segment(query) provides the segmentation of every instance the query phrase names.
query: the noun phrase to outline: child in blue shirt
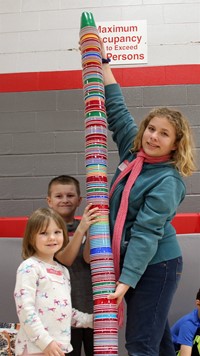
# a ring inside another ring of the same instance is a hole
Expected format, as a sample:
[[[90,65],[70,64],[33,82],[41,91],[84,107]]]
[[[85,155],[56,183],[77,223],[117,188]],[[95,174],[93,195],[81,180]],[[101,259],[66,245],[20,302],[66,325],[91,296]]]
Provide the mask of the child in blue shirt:
[[[197,308],[182,317],[178,320],[176,322],[172,327],[171,330],[172,338],[175,348],[175,350],[179,352],[178,353],[179,356],[183,356],[200,355],[199,351],[196,352],[198,353],[194,353],[193,346],[195,350],[196,348],[195,343],[195,336],[197,332],[198,328],[200,328],[200,288],[196,296],[196,304]]]

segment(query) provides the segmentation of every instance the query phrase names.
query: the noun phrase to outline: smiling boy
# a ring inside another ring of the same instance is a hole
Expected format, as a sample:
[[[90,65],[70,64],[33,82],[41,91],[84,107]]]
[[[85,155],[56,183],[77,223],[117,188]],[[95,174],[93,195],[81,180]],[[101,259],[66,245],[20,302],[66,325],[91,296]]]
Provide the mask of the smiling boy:
[[[93,300],[91,274],[89,262],[89,252],[90,254],[89,240],[86,236],[85,231],[82,226],[88,225],[88,228],[95,220],[95,211],[89,206],[85,208],[81,221],[75,218],[76,209],[80,206],[82,200],[79,181],[74,177],[66,175],[62,175],[52,179],[49,183],[48,190],[47,202],[50,208],[51,208],[61,215],[66,223],[70,242],[75,242],[74,247],[77,252],[77,257],[69,262],[69,255],[61,251],[56,255],[56,259],[63,264],[68,266],[70,274],[72,290],[71,288],[72,303],[73,307],[83,312],[93,313]],[[84,346],[85,356],[93,356],[93,330],[88,328],[72,328],[71,333],[71,342],[74,350],[69,354],[72,356],[80,356],[82,345]],[[90,216],[90,211],[92,212]]]

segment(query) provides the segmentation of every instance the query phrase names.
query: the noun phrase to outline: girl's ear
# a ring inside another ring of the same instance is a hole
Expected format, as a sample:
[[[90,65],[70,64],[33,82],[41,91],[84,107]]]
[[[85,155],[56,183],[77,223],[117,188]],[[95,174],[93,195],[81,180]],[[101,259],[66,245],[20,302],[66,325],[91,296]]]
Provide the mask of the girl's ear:
[[[172,152],[175,152],[176,151],[178,146],[177,143],[178,142],[175,142],[173,147]]]

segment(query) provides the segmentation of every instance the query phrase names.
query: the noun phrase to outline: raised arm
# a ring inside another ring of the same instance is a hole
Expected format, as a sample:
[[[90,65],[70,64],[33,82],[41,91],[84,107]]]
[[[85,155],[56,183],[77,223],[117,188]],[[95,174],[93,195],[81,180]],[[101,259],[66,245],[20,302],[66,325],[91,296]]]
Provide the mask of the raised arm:
[[[56,259],[61,263],[67,266],[71,266],[78,254],[80,247],[82,243],[82,240],[88,229],[92,224],[96,222],[96,218],[98,217],[98,208],[91,208],[92,204],[89,204],[85,209],[81,220],[71,240],[65,248],[57,253],[56,255]]]
[[[83,258],[85,262],[89,264],[90,262],[90,241],[88,233],[87,234],[85,245],[83,251]]]
[[[103,63],[102,66],[104,82],[105,87],[107,85],[116,83],[116,80],[114,76],[110,67],[109,63]],[[101,46],[101,50],[102,58],[107,58],[107,54],[106,54],[104,45],[102,39],[100,39]]]

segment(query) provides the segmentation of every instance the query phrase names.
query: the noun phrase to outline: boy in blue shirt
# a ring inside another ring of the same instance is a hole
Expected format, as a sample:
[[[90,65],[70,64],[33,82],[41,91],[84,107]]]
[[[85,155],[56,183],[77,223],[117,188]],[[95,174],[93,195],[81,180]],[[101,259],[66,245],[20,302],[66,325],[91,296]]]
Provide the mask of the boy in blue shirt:
[[[179,319],[171,328],[172,339],[178,356],[196,356],[200,355],[198,348],[200,349],[200,336],[200,288],[196,296],[196,307],[193,311]],[[199,341],[199,348],[198,346]]]

